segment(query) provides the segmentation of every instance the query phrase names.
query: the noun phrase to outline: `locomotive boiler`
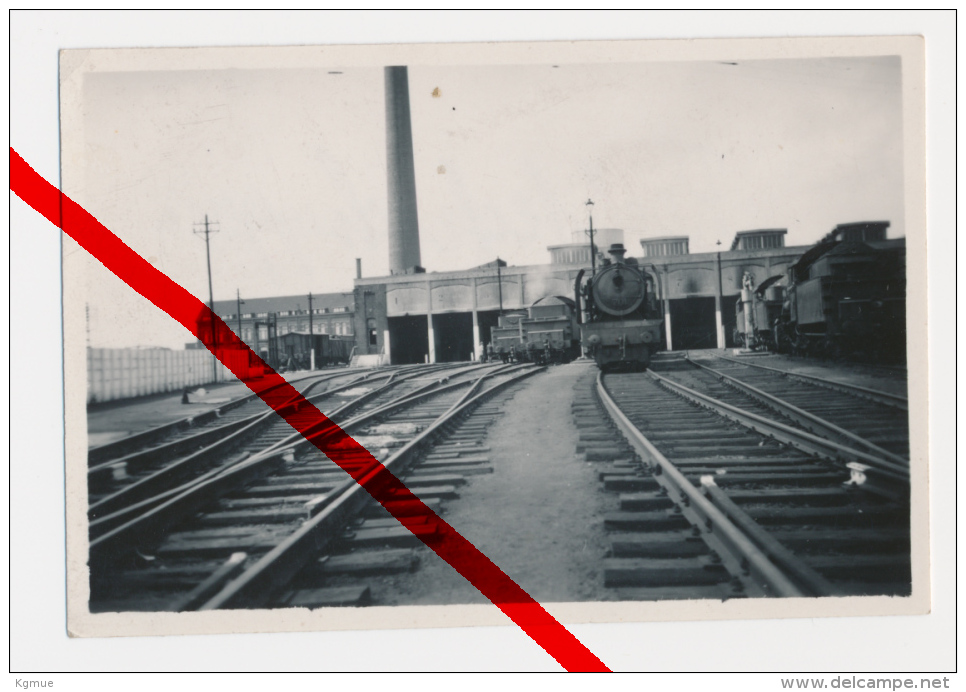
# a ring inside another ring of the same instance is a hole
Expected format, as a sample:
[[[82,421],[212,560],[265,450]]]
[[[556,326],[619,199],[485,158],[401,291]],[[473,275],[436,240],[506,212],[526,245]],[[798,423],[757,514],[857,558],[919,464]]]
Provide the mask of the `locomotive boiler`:
[[[575,283],[575,295],[577,319],[580,325],[581,344],[601,369],[644,369],[650,362],[652,353],[660,348],[663,318],[657,298],[653,278],[640,267],[634,258],[625,259],[625,250],[623,244],[614,244],[609,249],[610,259],[605,259],[603,265],[586,280],[584,269],[578,273]]]

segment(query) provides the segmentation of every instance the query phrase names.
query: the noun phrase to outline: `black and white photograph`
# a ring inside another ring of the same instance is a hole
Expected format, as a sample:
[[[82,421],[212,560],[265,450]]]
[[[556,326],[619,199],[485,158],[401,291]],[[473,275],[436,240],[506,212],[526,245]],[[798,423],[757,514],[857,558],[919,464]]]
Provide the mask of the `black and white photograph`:
[[[209,307],[189,330],[67,235],[62,239],[67,632],[77,638],[500,626],[514,615],[491,595],[518,589],[563,624],[917,616],[931,611],[927,345],[924,45],[921,36],[886,37],[151,48],[76,47],[59,52],[60,181],[51,181],[155,269]]]

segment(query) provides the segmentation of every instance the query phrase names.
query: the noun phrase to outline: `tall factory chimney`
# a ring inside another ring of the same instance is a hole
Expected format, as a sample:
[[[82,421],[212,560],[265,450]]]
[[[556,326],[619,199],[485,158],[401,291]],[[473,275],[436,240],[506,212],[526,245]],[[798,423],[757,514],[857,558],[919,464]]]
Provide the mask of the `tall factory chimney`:
[[[389,237],[389,265],[391,274],[413,273],[421,270],[414,164],[408,81],[408,68],[404,66],[387,66],[385,72],[387,138]]]

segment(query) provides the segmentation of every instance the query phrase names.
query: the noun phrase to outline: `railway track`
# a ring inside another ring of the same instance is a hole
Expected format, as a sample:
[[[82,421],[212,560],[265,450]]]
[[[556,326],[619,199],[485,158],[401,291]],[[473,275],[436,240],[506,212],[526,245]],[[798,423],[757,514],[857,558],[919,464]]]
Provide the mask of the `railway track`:
[[[88,451],[88,467],[92,468],[120,460],[130,455],[149,449],[175,443],[196,436],[200,433],[232,423],[258,413],[266,412],[269,408],[256,394],[252,393],[228,402],[214,409],[146,430],[112,442],[92,447]],[[362,369],[340,369],[335,372],[326,372],[314,377],[302,378],[289,384],[301,393],[306,394],[322,383],[339,377],[360,375]],[[268,387],[265,392],[269,392],[277,387]]]
[[[153,480],[160,470],[170,467],[179,461],[209,455],[231,439],[247,439],[252,432],[269,425],[270,407],[263,401],[253,394],[230,403],[205,415],[205,420],[198,422],[190,418],[168,426],[160,432],[149,430],[155,437],[148,438],[143,432],[112,444],[114,455],[104,451],[103,447],[91,450],[97,461],[88,464],[88,496],[91,518],[103,516],[138,494],[130,490]],[[340,380],[354,382],[365,380],[367,374],[352,374],[336,373],[297,382],[296,389],[304,396],[310,396],[313,391]],[[150,439],[154,444],[144,444]]]
[[[818,388],[836,391],[872,401],[897,409],[908,410],[908,400],[904,393],[907,388],[905,369],[899,371],[892,369],[886,377],[882,377],[882,365],[872,368],[880,372],[870,375],[864,375],[861,370],[854,367],[849,372],[855,371],[864,379],[884,380],[885,387],[865,387],[848,383],[840,379],[833,379],[803,372],[784,369],[773,364],[762,358],[741,359],[723,355],[719,353],[710,353],[710,358],[714,360],[762,377],[768,373],[781,376],[786,385],[790,383],[808,384]],[[865,371],[874,366],[865,366]],[[888,388],[896,391],[886,391]]]
[[[848,443],[809,430],[746,393],[722,384],[718,377],[687,362],[656,359],[654,373],[601,375],[574,403],[586,459],[601,462],[600,479],[607,491],[619,493],[620,510],[604,518],[612,543],[604,567],[604,582],[630,598],[677,598],[769,596],[908,595],[911,591],[908,488],[908,465],[849,439]],[[622,433],[615,444],[614,427]]]
[[[817,377],[807,376],[719,357],[709,359],[686,356],[682,359],[658,361],[654,371],[683,385],[710,395],[716,399],[776,420],[785,421],[823,437],[890,462],[899,467],[908,467],[909,452],[908,405],[904,397]]]
[[[235,412],[247,412],[222,425],[210,425],[191,435],[178,434],[166,442],[91,467],[88,472],[90,534],[94,537],[130,518],[133,512],[143,511],[160,499],[183,488],[183,484],[209,477],[220,468],[254,455],[295,436],[292,427],[260,400],[261,407],[254,404],[237,407]],[[359,374],[331,374],[302,385],[302,395],[338,422],[354,411],[373,405],[392,393],[410,391],[414,380],[433,376],[455,366],[438,366],[430,368],[372,372]],[[315,395],[311,392],[328,385],[326,390]]]
[[[214,409],[146,430],[109,443],[92,447],[88,451],[88,469],[102,466],[106,468],[149,450],[163,450],[169,455],[181,449],[195,449],[205,443],[204,433],[216,439],[226,426],[269,410],[269,406],[254,392],[228,402]],[[305,397],[326,383],[353,378],[365,379],[374,376],[402,375],[424,366],[389,366],[375,371],[365,368],[338,368],[293,381],[288,384]],[[266,394],[284,385],[279,384],[265,389],[261,394]],[[453,365],[441,364],[430,368],[445,369]]]
[[[91,539],[91,611],[184,610],[273,605],[339,605],[364,603],[370,597],[367,586],[343,582],[371,571],[374,565],[412,565],[396,546],[422,538],[430,539],[435,527],[428,516],[413,518],[413,526],[404,527],[373,501],[360,484],[380,470],[368,453],[350,461],[344,471],[301,435],[295,433],[252,456],[220,469]],[[455,471],[473,466],[472,444],[460,452],[443,454],[412,470],[432,448],[448,439],[450,451],[489,416],[486,399],[539,369],[528,366],[461,366],[441,383],[438,371],[416,373],[402,386],[367,400],[339,425],[410,487],[413,493],[431,505],[454,495],[463,475]],[[417,508],[403,506],[396,509],[403,516]]]

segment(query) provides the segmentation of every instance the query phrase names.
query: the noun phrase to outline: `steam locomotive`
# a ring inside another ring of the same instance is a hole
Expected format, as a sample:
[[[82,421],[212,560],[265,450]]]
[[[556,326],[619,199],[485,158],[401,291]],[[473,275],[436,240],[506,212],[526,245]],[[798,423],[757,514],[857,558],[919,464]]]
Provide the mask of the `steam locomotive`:
[[[768,278],[755,289],[753,277],[747,273],[743,279],[743,287],[741,296],[736,302],[736,318],[733,339],[737,345],[752,350],[777,350],[777,334],[785,298],[784,275],[780,274]]]
[[[539,364],[563,363],[568,362],[580,356],[580,343],[574,315],[575,306],[572,300],[563,296],[548,296],[537,301],[525,311],[515,311],[499,316],[497,326],[491,328],[489,355],[491,359],[501,359],[505,362],[531,362]]]
[[[771,277],[756,288],[746,286],[736,308],[738,329],[744,333],[736,334],[738,342],[750,348],[766,348],[786,353],[835,358],[841,357],[898,362],[905,360],[905,253],[903,241],[885,241],[886,222],[862,222],[839,225],[817,244],[804,253],[785,275]]]
[[[601,369],[644,369],[649,365],[652,353],[660,348],[662,316],[652,276],[643,270],[634,258],[625,258],[625,247],[618,243],[609,248],[610,259],[604,259],[601,267],[585,280],[585,269],[578,273],[574,285],[576,314],[581,336],[581,344]]]

